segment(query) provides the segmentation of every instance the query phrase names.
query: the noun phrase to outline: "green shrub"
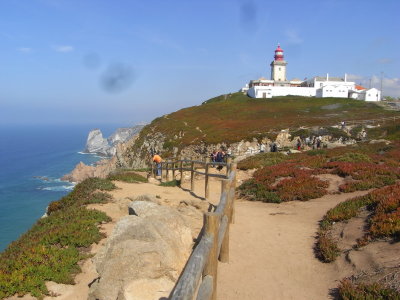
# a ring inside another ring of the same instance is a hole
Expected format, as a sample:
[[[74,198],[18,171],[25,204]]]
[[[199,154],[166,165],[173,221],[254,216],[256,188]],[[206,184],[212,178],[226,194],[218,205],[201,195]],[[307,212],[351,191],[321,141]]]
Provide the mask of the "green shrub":
[[[122,171],[124,172],[120,172],[113,174],[110,175],[106,178],[109,180],[113,180],[126,182],[130,183],[147,182],[148,182],[147,178],[143,177],[143,176],[131,171]]]
[[[27,232],[16,241],[10,244],[0,256],[0,298],[11,296],[15,294],[23,295],[29,293],[40,298],[47,293],[45,281],[54,281],[59,283],[72,284],[74,274],[81,270],[76,263],[87,256],[80,252],[80,247],[87,247],[93,243],[99,241],[103,236],[97,228],[97,224],[111,220],[104,213],[94,210],[88,210],[83,207],[72,207],[67,209],[59,210],[48,217],[41,219]]]
[[[338,247],[336,242],[328,235],[327,231],[322,230],[318,233],[318,237],[316,245],[316,251],[318,258],[322,261],[327,263],[332,262],[340,255],[340,250]]]
[[[266,153],[262,153],[251,156],[239,162],[237,166],[238,169],[245,170],[259,168],[266,166],[269,166],[274,165],[283,161],[288,158],[287,157],[287,156],[281,153],[273,152],[270,152]]]
[[[368,155],[356,152],[349,152],[339,156],[331,158],[331,161],[352,162],[371,162],[372,160]]]
[[[0,298],[11,296],[15,294],[22,295],[29,293],[36,297],[41,298],[48,293],[45,283],[47,281],[54,281],[58,283],[73,284],[73,275],[81,270],[77,262],[87,257],[82,248],[88,247],[93,243],[97,242],[104,236],[98,229],[99,223],[111,221],[105,213],[95,210],[86,210],[85,205],[91,203],[102,203],[110,200],[111,196],[101,191],[114,189],[115,185],[108,180],[96,178],[90,178],[75,186],[73,191],[61,199],[50,203],[48,209],[48,217],[38,220],[35,225],[16,241],[11,243],[0,255]]]
[[[274,192],[269,191],[265,186],[259,183],[255,182],[253,178],[242,183],[238,188],[241,196],[253,201],[259,201],[273,203],[281,203],[282,201],[278,195]]]
[[[342,280],[339,286],[339,294],[341,299],[346,300],[400,300],[400,293],[394,289],[388,288],[380,284],[376,283],[366,284],[363,283],[359,284],[355,284],[347,279]]]
[[[160,186],[167,187],[173,187],[180,186],[181,182],[181,180],[178,180],[174,179],[174,180],[166,182],[164,182],[160,183]]]

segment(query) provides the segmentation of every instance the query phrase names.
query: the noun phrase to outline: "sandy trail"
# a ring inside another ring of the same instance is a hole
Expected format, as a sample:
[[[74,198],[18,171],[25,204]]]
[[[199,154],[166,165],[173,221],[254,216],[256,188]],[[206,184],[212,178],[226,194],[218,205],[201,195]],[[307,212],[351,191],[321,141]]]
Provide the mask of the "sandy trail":
[[[218,276],[218,299],[256,299],[260,300],[275,299],[287,300],[292,299],[305,299],[309,300],[332,299],[329,294],[331,289],[337,287],[339,280],[348,275],[348,271],[340,269],[334,264],[324,264],[316,259],[313,250],[318,223],[326,212],[340,202],[355,196],[364,194],[367,192],[355,192],[346,194],[329,195],[306,202],[289,202],[278,204],[242,201],[236,201],[236,219],[230,230],[230,260],[228,264],[219,263]]]

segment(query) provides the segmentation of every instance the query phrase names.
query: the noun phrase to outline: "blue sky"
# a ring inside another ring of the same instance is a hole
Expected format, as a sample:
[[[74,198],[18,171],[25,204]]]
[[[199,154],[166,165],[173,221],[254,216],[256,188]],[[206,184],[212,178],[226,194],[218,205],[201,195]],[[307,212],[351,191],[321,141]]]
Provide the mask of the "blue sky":
[[[358,83],[379,87],[382,75],[384,95],[400,96],[400,17],[400,0],[315,0],[303,1],[219,0],[119,1],[88,0],[0,0],[0,123],[39,124],[89,123],[93,124],[115,123],[124,126],[151,120],[156,117],[188,106],[197,105],[211,97],[238,90],[251,79],[270,76],[270,65],[277,43],[284,49],[289,79],[311,77],[317,75],[343,76],[346,72]]]

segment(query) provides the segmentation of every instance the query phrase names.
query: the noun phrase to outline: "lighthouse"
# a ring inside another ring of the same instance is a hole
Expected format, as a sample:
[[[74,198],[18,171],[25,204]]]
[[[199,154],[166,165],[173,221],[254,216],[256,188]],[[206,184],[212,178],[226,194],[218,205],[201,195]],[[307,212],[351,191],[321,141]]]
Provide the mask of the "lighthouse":
[[[286,74],[286,67],[287,63],[284,59],[283,50],[278,43],[277,49],[276,47],[274,58],[274,62],[273,60],[270,65],[271,67],[271,80],[273,80],[277,82],[287,81]]]

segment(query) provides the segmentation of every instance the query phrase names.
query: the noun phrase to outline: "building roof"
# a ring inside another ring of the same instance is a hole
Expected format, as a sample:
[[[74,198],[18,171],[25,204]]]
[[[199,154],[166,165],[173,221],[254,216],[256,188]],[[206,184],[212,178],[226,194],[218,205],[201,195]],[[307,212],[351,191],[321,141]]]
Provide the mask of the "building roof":
[[[355,89],[358,90],[366,90],[366,88],[360,85],[355,85]]]
[[[326,77],[317,76],[312,79],[314,79],[318,81],[336,81],[344,82],[344,79],[343,78],[335,77],[328,77],[328,80],[327,79]]]

